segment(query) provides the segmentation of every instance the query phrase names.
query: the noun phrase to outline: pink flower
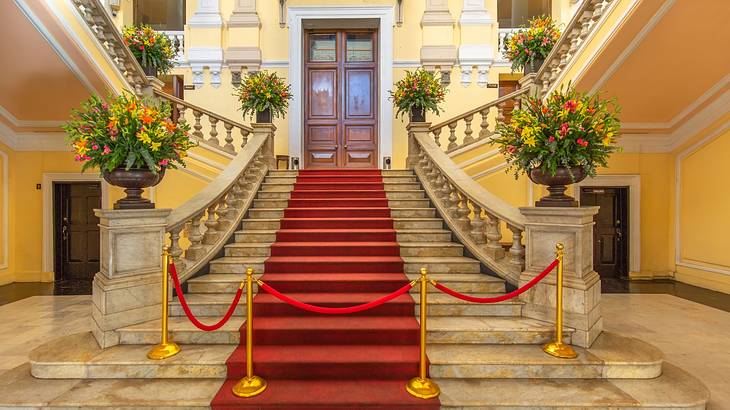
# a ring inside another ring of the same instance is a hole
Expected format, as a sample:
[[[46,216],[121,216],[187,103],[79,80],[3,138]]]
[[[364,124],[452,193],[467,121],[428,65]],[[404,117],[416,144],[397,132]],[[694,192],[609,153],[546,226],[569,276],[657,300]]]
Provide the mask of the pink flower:
[[[586,147],[588,145],[588,141],[583,140],[582,138],[578,138],[576,141],[577,143],[583,147]]]
[[[573,100],[567,100],[564,105],[564,109],[566,109],[570,111],[572,113],[573,111],[574,113],[577,106],[577,102]]]
[[[74,159],[77,161],[81,161],[82,159],[83,158],[79,155],[75,155]]]
[[[569,127],[568,123],[563,123],[560,128],[559,133],[561,137],[561,138],[566,136],[568,132],[569,128]]]
[[[507,151],[510,153],[514,153],[516,151],[516,147],[511,145],[510,144],[507,148]]]
[[[85,160],[91,160],[92,158],[90,156],[86,155],[82,158]]]
[[[551,136],[550,136],[548,140],[549,142],[553,142],[555,141],[555,137]]]
[[[102,152],[102,155],[106,155],[110,153],[111,153],[111,151],[110,147],[109,147],[105,145]]]
[[[93,146],[92,144],[92,149],[94,150],[98,150],[99,148],[100,147],[96,144],[94,144]]]
[[[164,159],[160,161],[159,160],[159,165],[163,166],[167,166],[169,162],[169,160],[168,159]]]

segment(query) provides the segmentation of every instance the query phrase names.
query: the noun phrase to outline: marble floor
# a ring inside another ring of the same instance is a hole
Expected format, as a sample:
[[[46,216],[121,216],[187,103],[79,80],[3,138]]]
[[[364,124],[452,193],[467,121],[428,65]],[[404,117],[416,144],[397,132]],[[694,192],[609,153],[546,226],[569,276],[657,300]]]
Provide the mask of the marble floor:
[[[605,294],[603,307],[604,325],[606,330],[643,339],[664,351],[666,360],[688,371],[703,381],[713,394],[709,408],[713,410],[730,410],[730,349],[726,346],[730,336],[730,313],[673,296],[660,294]],[[26,363],[28,353],[37,346],[52,338],[89,330],[90,312],[90,296],[35,296],[11,303],[0,307],[0,373]]]

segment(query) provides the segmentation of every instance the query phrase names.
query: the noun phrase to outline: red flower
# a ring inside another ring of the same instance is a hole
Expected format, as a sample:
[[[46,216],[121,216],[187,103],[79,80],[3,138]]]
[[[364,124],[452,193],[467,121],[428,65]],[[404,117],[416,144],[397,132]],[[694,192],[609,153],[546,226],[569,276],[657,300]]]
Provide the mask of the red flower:
[[[583,147],[587,147],[588,143],[589,142],[582,139],[583,138],[578,138],[576,142],[581,146]]]
[[[560,128],[559,133],[561,137],[561,138],[566,136],[568,132],[569,128],[569,127],[568,123],[563,123]]]
[[[514,153],[516,151],[516,147],[512,145],[510,145],[507,147],[507,151],[510,153]]]
[[[555,137],[551,136],[550,136],[548,140],[549,142],[553,142],[555,141]]]
[[[575,112],[577,106],[577,102],[573,100],[567,100],[564,105],[564,109],[565,109],[569,110],[572,114],[572,112]]]

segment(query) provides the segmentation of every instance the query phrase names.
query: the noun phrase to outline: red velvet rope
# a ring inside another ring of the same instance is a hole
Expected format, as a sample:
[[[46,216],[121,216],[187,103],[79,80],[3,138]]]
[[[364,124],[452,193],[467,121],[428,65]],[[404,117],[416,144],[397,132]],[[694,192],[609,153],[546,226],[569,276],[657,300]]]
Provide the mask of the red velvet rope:
[[[259,287],[263,289],[268,293],[286,303],[303,310],[316,313],[329,314],[346,314],[364,311],[381,305],[409,291],[413,285],[412,282],[406,285],[392,293],[376,300],[359,305],[340,308],[316,306],[302,302],[285,295],[263,282],[259,282]]]
[[[483,298],[466,295],[453,290],[439,283],[433,282],[434,286],[441,291],[459,299],[470,302],[481,303],[494,303],[507,300],[519,295],[532,287],[549,274],[558,264],[558,260],[556,259],[541,273],[524,285],[524,286],[506,294],[495,297],[487,297]]]
[[[230,318],[233,314],[240,300],[242,293],[242,289],[240,286],[236,293],[233,301],[225,315],[220,321],[212,325],[207,325],[199,321],[194,315],[190,309],[184,296],[176,270],[174,263],[169,264],[170,273],[181,305],[185,313],[189,319],[195,326],[204,331],[215,331],[224,325]]]

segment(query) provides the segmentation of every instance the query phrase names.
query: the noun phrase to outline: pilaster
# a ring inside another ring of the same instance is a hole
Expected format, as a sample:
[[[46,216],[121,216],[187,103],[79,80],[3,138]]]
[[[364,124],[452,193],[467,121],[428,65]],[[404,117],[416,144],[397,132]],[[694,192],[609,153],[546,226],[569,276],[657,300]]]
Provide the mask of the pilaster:
[[[95,214],[100,218],[100,271],[94,278],[92,292],[92,332],[102,349],[119,343],[118,329],[161,317],[161,279],[162,265],[161,252],[165,237],[165,228],[170,209],[129,210],[118,210],[96,209]]]
[[[526,265],[519,279],[519,286],[522,286],[536,276],[555,259],[555,244],[560,242],[565,245],[564,268],[563,316],[565,325],[574,329],[572,344],[588,348],[602,331],[602,319],[600,306],[601,290],[599,275],[593,270],[593,217],[598,211],[598,207],[557,208],[549,207],[521,207],[520,211],[525,217]],[[556,316],[556,275],[555,271],[519,297],[525,304],[523,308],[523,316],[554,323]]]
[[[193,75],[193,83],[196,88],[201,88],[205,83],[205,74],[207,69],[209,84],[217,88],[220,84],[220,76],[223,60],[222,40],[223,20],[220,11],[220,0],[198,0],[196,10],[187,22],[188,34],[186,40],[188,59]]]
[[[448,8],[448,0],[426,0],[426,7],[421,21],[422,33],[422,45],[420,53],[421,65],[432,70],[438,69],[442,74],[442,78],[447,84],[450,80],[450,73],[457,60],[457,49],[454,43],[454,27],[455,21]]]
[[[260,31],[261,23],[256,10],[256,0],[235,0],[234,9],[228,21],[228,36],[227,47],[224,52],[225,61],[231,71],[232,81],[234,85],[240,84],[241,75],[244,69],[251,71],[259,71],[262,58],[262,54],[259,43],[260,39]]]
[[[494,35],[496,22],[485,6],[485,0],[463,0],[463,9],[459,20],[460,32],[460,45],[458,51],[458,63],[461,69],[461,84],[466,87],[470,86],[473,81],[472,71],[476,68],[478,72],[477,82],[479,86],[486,87],[488,80],[488,71],[494,61],[494,50],[493,45],[495,41]]]

